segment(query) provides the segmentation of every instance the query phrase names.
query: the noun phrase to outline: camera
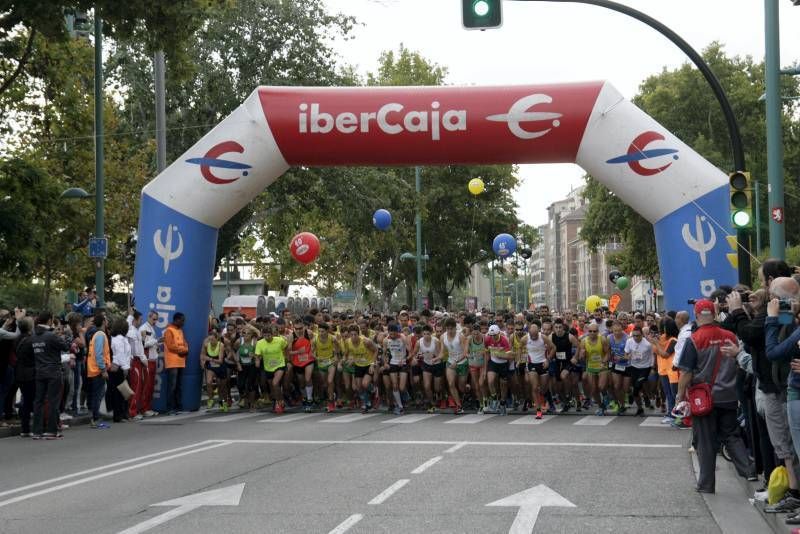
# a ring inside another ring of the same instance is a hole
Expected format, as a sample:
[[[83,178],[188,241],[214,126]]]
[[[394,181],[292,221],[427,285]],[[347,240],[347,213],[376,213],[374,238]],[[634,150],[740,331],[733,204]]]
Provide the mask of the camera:
[[[779,299],[779,324],[786,325],[792,324],[794,320],[793,305],[793,301],[789,299]]]

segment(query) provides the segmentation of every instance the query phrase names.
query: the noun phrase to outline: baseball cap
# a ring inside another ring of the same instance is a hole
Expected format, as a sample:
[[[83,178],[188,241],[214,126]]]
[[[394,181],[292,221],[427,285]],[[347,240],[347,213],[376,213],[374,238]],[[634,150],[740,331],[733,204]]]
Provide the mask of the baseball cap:
[[[713,302],[703,299],[704,300],[699,300],[695,303],[694,312],[698,316],[702,314],[709,315],[713,316],[715,311]]]
[[[494,324],[489,327],[488,331],[488,335],[496,335],[500,334],[500,329],[498,325]]]

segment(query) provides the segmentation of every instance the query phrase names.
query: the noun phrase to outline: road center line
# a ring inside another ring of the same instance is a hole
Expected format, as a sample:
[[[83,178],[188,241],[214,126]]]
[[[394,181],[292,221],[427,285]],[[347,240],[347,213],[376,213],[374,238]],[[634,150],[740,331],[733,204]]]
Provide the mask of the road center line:
[[[0,497],[7,495],[24,491],[45,485],[80,476],[132,463],[138,462],[159,456],[173,453],[213,443],[219,442],[219,440],[208,440],[180,447],[157,452],[134,458],[105,465],[61,476],[5,491],[0,492]]]
[[[466,443],[468,442],[461,442],[456,444],[443,452],[448,453],[453,453],[459,450],[468,444]]]
[[[503,442],[481,441],[434,441],[412,440],[284,440],[252,439],[227,439],[225,440],[209,440],[209,442],[215,442],[227,444],[265,444],[284,445],[288,444],[303,445],[428,445],[433,446],[452,445],[452,447],[444,452],[453,452],[465,446],[541,447],[550,447],[557,446],[583,448],[628,448],[665,449],[682,448],[684,445],[676,444],[619,443],[577,442]]]
[[[218,441],[207,446],[163,457],[114,470],[108,471],[95,475],[48,488],[34,492],[21,495],[4,501],[0,501],[0,508],[12,504],[57,491],[111,476],[121,473],[141,468],[166,461],[228,445],[232,442],[227,441]]]
[[[443,459],[443,456],[437,456],[425,462],[416,468],[410,473],[415,474],[421,474],[429,468],[438,462]]]
[[[349,530],[353,526],[359,522],[363,518],[363,514],[353,514],[328,533],[331,534],[343,534]]]
[[[370,501],[367,503],[370,505],[380,505],[409,482],[411,479],[401,479],[393,484]]]

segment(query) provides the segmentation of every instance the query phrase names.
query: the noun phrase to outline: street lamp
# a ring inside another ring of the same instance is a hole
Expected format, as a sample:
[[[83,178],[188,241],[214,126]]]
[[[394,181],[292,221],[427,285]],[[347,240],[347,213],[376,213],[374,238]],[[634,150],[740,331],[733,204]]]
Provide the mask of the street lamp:
[[[59,198],[64,199],[82,199],[89,198],[91,195],[83,189],[75,187],[72,187],[62,192]]]

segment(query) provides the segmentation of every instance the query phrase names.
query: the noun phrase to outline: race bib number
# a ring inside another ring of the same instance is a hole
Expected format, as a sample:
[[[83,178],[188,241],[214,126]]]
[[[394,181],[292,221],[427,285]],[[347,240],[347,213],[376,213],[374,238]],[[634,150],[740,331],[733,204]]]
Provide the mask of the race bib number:
[[[625,371],[627,366],[623,364],[617,363],[614,368],[618,371],[623,372]]]
[[[564,352],[556,352],[556,359],[561,360],[566,360],[566,353]]]

